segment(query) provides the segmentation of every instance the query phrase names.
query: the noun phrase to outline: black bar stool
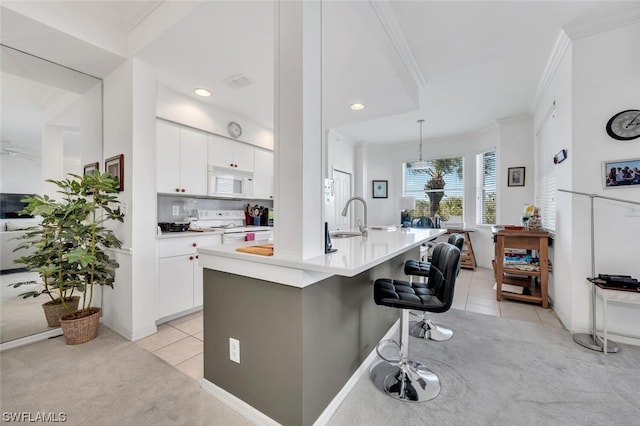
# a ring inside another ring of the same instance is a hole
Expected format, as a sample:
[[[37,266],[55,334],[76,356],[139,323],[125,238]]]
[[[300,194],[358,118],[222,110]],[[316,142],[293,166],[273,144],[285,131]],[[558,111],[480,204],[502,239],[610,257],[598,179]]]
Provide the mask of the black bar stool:
[[[415,337],[428,338],[437,341],[445,341],[452,338],[453,332],[449,329],[435,323],[423,313],[420,321],[412,321],[410,325],[410,334]],[[437,284],[425,280],[429,275],[431,263],[413,260],[408,260],[405,264],[404,269],[404,273],[409,276],[409,282],[416,287],[422,286],[425,292],[431,291],[432,293],[438,290],[433,287]],[[448,243],[454,245],[461,251],[464,244],[464,236],[460,234],[454,233],[449,236]],[[421,282],[413,282],[413,275],[421,278]],[[456,275],[459,273],[459,266]],[[432,262],[435,255],[432,256]]]
[[[400,328],[400,343],[393,340],[381,341],[375,349],[382,360],[372,366],[370,376],[376,387],[391,397],[404,401],[422,402],[435,398],[440,393],[440,385],[438,377],[421,364],[408,359],[409,325],[409,310],[417,310],[431,312],[444,312],[450,309],[453,300],[455,283],[460,256],[460,249],[448,243],[440,243],[435,246],[429,273],[429,282],[433,284],[433,291],[409,282],[384,278],[376,280],[374,284],[374,299],[376,304],[401,309]],[[394,347],[394,356],[382,355],[387,353],[390,347]]]

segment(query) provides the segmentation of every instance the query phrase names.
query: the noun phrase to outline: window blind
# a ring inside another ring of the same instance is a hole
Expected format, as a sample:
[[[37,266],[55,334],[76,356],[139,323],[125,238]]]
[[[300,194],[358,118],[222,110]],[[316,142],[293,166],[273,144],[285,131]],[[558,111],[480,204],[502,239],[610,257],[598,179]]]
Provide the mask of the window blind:
[[[540,209],[543,228],[553,232],[556,230],[556,202],[555,198],[556,190],[556,181],[555,170],[553,160],[554,154],[555,120],[555,102],[554,105],[548,114],[537,134],[536,141],[537,154],[536,169],[536,204]]]
[[[496,205],[497,183],[497,177],[496,148],[490,150],[476,155],[476,224],[496,224]]]

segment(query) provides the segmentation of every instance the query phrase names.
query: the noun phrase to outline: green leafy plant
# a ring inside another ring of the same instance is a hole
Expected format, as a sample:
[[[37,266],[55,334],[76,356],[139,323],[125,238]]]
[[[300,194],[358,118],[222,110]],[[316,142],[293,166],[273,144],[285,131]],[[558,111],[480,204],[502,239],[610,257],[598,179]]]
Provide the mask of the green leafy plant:
[[[94,285],[107,285],[112,288],[118,263],[108,255],[107,249],[120,248],[122,243],[115,235],[113,231],[105,226],[110,221],[123,221],[124,215],[118,206],[119,202],[115,195],[119,190],[118,180],[107,173],[93,173],[82,176],[70,174],[71,178],[60,180],[46,180],[58,186],[58,192],[63,196],[61,201],[57,201],[46,195],[33,195],[22,200],[28,204],[21,213],[42,217],[41,226],[33,228],[20,238],[24,240],[15,250],[32,249],[32,253],[18,258],[14,262],[24,264],[29,271],[37,272],[41,278],[42,290],[22,293],[22,298],[35,297],[45,293],[53,300],[59,299],[65,306],[69,314],[75,313],[67,306],[66,301],[76,291],[84,294],[82,307],[76,315],[81,318],[92,304]],[[14,287],[34,282],[13,283]]]

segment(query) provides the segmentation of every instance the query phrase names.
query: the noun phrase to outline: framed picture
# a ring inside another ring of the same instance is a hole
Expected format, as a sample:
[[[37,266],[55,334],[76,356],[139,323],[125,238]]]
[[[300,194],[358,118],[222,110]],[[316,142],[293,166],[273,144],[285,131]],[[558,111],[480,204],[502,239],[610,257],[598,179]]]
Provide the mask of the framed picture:
[[[119,182],[119,190],[122,191],[124,190],[124,156],[125,155],[122,154],[109,158],[105,161],[105,171],[111,175],[116,177]]]
[[[602,165],[603,187],[606,189],[632,187],[640,188],[640,158],[635,158],[637,159],[604,161]]]
[[[91,174],[99,172],[99,163],[97,162],[93,163],[91,163],[84,166],[83,169],[83,173],[84,175],[89,174]]]
[[[375,198],[388,198],[388,181],[386,180],[373,180],[372,183],[372,197]]]
[[[525,167],[513,167],[508,169],[508,187],[514,187],[525,186]]]

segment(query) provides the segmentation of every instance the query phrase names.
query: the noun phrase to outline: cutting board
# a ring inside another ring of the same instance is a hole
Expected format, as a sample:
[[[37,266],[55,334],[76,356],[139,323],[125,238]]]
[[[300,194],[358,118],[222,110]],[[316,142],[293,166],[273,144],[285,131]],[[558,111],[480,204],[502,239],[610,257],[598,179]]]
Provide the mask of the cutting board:
[[[263,244],[261,245],[249,246],[237,248],[236,251],[267,256],[273,256],[273,244]]]

